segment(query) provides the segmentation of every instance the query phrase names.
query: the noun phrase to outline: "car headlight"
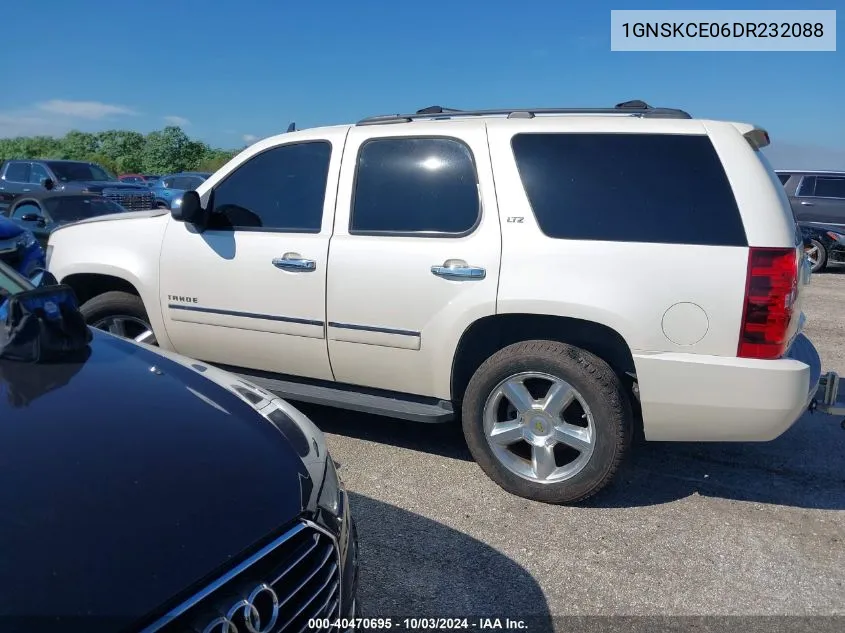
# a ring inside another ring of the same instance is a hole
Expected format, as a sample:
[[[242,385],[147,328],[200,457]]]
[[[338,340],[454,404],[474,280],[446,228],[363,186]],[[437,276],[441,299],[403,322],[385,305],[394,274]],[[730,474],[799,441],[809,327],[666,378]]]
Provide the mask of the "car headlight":
[[[29,248],[38,243],[32,231],[27,230],[20,234],[17,241],[19,245],[25,248]]]
[[[319,496],[318,506],[327,511],[334,517],[340,517],[342,513],[342,491],[341,482],[334,463],[330,456],[327,456],[326,472],[322,489]]]
[[[845,235],[837,233],[832,231],[829,231],[825,234],[829,237],[835,241],[842,243],[845,243]]]

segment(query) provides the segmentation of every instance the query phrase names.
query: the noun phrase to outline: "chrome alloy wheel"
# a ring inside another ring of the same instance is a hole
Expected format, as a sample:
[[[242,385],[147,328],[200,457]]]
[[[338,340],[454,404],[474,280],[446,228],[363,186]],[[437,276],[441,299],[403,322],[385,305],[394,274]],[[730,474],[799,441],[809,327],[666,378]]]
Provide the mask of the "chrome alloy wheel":
[[[805,247],[804,251],[807,258],[813,271],[817,270],[821,261],[822,253],[821,247],[817,242],[813,241],[810,246]]]
[[[539,372],[525,372],[510,376],[495,387],[486,401],[483,414],[483,426],[486,439],[496,458],[511,472],[534,483],[549,484],[564,481],[577,475],[588,463],[594,451],[596,432],[592,412],[581,394],[569,383],[557,377]]]
[[[90,325],[95,328],[106,331],[118,337],[131,339],[137,342],[141,342],[150,345],[157,345],[157,341],[150,325],[142,320],[135,317],[123,315],[113,315],[98,320]]]

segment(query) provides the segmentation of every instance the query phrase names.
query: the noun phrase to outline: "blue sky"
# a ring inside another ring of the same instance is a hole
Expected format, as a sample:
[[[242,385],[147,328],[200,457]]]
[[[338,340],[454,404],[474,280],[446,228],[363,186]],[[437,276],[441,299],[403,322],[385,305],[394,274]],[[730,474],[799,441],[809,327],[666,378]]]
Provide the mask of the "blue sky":
[[[222,147],[239,147],[247,140],[282,132],[292,120],[300,127],[347,122],[372,114],[414,110],[434,103],[459,108],[525,106],[601,106],[639,98],[653,104],[681,107],[697,116],[754,122],[769,129],[779,163],[781,149],[795,159],[845,168],[845,47],[840,36],[839,51],[822,53],[610,52],[610,9],[798,9],[837,9],[839,31],[845,18],[845,0],[822,3],[745,0],[741,6],[703,0],[693,5],[668,1],[566,2],[562,0],[513,1],[389,2],[327,0],[290,6],[279,0],[240,0],[233,2],[147,0],[127,5],[99,0],[41,0],[36,11],[26,3],[8,3],[3,9],[3,89],[0,93],[0,136],[120,128],[146,132],[176,121],[191,135]]]

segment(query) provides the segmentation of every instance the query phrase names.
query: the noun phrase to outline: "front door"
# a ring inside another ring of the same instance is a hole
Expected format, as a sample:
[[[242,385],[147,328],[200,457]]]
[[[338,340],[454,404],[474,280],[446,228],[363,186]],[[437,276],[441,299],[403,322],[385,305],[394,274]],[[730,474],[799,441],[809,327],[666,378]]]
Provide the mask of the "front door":
[[[246,159],[229,174],[212,178],[198,191],[212,213],[209,229],[200,234],[190,225],[171,220],[166,230],[161,257],[160,299],[168,336],[177,351],[190,357],[234,366],[321,379],[332,379],[324,331],[326,271],[335,200],[336,184],[345,131],[330,131],[320,140],[297,141],[295,134],[285,135],[285,143],[264,143],[254,146]]]
[[[444,399],[449,398],[453,354],[461,333],[475,320],[495,313],[501,241],[498,215],[484,122],[462,122],[460,138],[448,135],[449,123],[420,121],[403,129],[401,138],[389,125],[353,128],[349,133],[339,189],[335,228],[330,247],[328,284],[327,331],[331,361],[336,381]]]

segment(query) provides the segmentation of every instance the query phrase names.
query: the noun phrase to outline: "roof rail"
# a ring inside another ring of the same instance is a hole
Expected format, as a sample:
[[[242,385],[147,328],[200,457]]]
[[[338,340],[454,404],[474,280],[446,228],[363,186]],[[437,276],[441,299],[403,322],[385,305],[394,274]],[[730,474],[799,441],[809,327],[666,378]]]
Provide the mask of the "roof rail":
[[[403,114],[381,115],[368,117],[358,121],[357,125],[370,125],[390,123],[408,122],[423,119],[447,119],[456,116],[464,117],[505,115],[509,118],[533,118],[537,115],[546,114],[588,114],[603,115],[607,114],[636,116],[650,118],[692,119],[691,115],[683,110],[671,108],[653,107],[642,101],[636,100],[621,103],[611,108],[521,108],[470,110],[461,110],[436,106],[429,106],[411,114]]]

